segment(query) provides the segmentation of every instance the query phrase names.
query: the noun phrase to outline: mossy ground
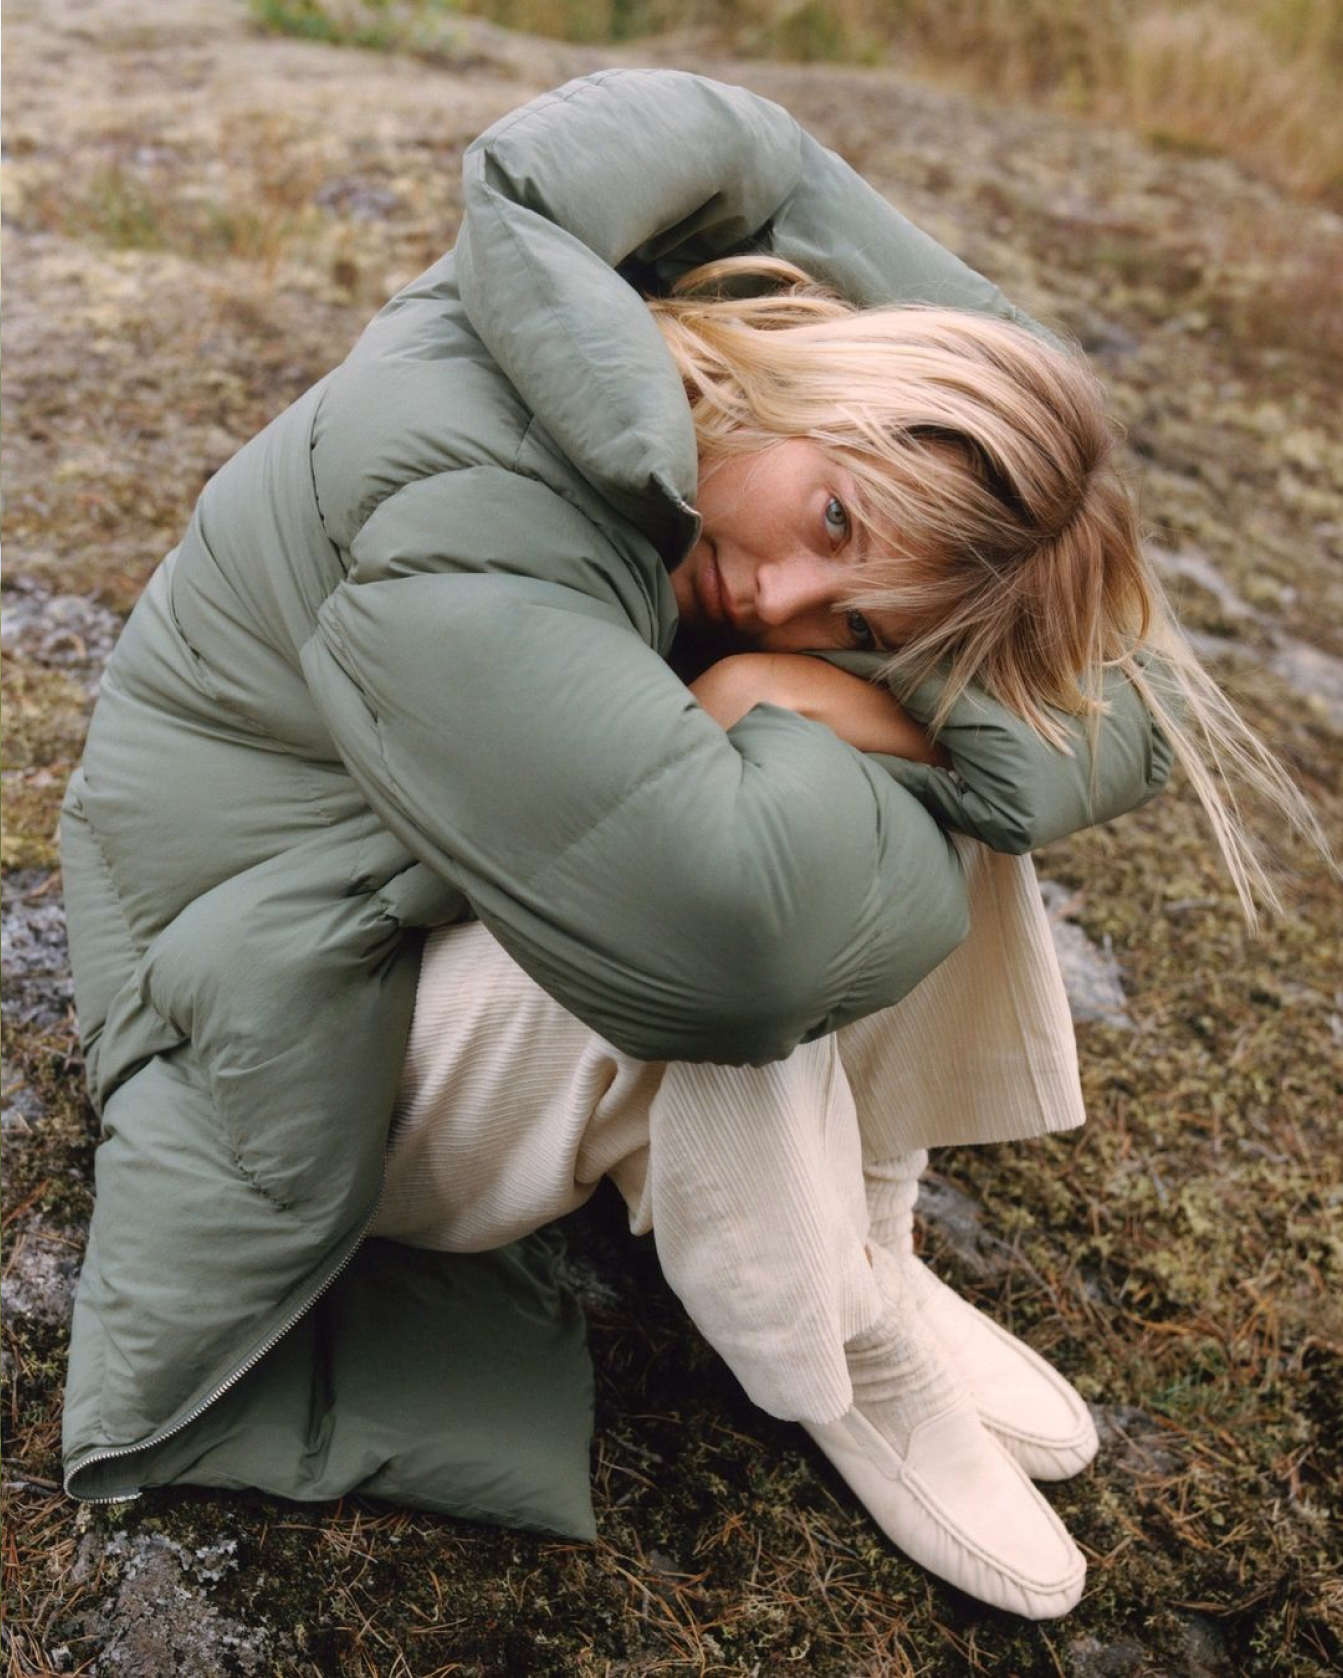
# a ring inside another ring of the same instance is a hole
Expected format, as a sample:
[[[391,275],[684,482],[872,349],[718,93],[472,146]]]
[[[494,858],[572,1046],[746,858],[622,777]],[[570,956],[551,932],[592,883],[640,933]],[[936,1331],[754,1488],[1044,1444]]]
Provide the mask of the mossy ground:
[[[1259,942],[1248,941],[1189,795],[1178,790],[1123,823],[1052,848],[1041,867],[1079,893],[1082,924],[1120,958],[1135,1029],[1081,1028],[1090,1125],[1074,1138],[940,1155],[934,1168],[981,1204],[989,1238],[967,1256],[930,1224],[924,1248],[943,1273],[1060,1364],[1107,1418],[1108,1443],[1095,1469],[1050,1495],[1092,1561],[1086,1598],[1064,1623],[1027,1627],[946,1590],[888,1550],[799,1432],[755,1411],[683,1320],[652,1261],[603,1202],[574,1222],[574,1250],[608,1285],[590,1316],[600,1395],[595,1467],[600,1543],[571,1545],[358,1503],[309,1509],[242,1495],[158,1493],[130,1507],[78,1508],[55,1492],[64,1325],[20,1312],[6,1325],[6,1658],[14,1675],[113,1667],[125,1614],[126,1546],[161,1535],[187,1554],[233,1540],[232,1561],[191,1588],[256,1641],[197,1656],[160,1646],[177,1671],[408,1674],[1322,1673],[1343,1661],[1343,1596],[1328,1536],[1340,1513],[1339,1319],[1340,893],[1318,862],[1284,839],[1276,862],[1290,906]],[[453,238],[460,147],[497,113],[613,55],[465,30],[455,68],[260,36],[238,4],[41,6],[16,0],[5,19],[14,78],[7,103],[6,530],[9,577],[127,611],[213,468],[342,354],[373,306]],[[1218,670],[1339,832],[1338,735],[1326,706],[1272,674],[1273,650],[1292,637],[1343,654],[1343,457],[1331,427],[1343,357],[1336,223],[1210,161],[1157,152],[1117,134],[945,96],[884,73],[714,64],[679,58],[780,99],[906,210],[1041,315],[1078,333],[1112,386],[1159,542],[1203,554],[1248,609],[1193,583],[1182,587],[1186,621],[1241,650]],[[88,1217],[94,1121],[83,1099],[70,1019],[12,1024],[5,1095],[23,1086],[41,1117],[6,1137],[5,1232],[12,1266],[28,1240],[77,1241]],[[80,747],[89,700],[68,671],[21,643],[6,662],[5,871],[43,891],[55,806]]]

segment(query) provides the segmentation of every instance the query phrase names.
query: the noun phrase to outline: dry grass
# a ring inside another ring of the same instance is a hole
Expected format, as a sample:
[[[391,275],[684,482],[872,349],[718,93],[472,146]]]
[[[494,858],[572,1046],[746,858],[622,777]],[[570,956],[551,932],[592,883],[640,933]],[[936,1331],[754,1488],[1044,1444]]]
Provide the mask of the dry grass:
[[[3,699],[5,719],[3,758],[5,829],[0,845],[0,860],[6,868],[55,865],[55,833],[57,816],[66,780],[75,767],[83,742],[87,717],[87,700],[78,687],[59,671],[44,669],[18,657],[9,657],[3,666]]]
[[[1137,14],[1119,57],[1120,74],[1112,81],[1102,76],[1081,104],[1163,143],[1224,153],[1300,195],[1343,206],[1343,106],[1339,98],[1339,74],[1343,67],[1338,8],[1321,6],[1303,17],[1302,34],[1297,45],[1279,45],[1252,14],[1240,17],[1222,7],[1206,4],[1179,10],[1165,8]]]
[[[293,121],[276,112],[259,110],[224,116],[219,125],[216,156],[204,167],[168,146],[146,146],[132,133],[108,133],[73,183],[66,169],[30,170],[22,202],[25,219],[70,238],[93,241],[117,249],[175,252],[198,263],[234,258],[256,265],[263,277],[273,274],[280,259],[301,260],[325,220],[315,195],[322,178],[320,155]]]
[[[507,28],[584,42],[623,41],[667,31],[697,30],[733,53],[811,63],[887,64],[908,67],[1000,96],[1022,98],[1123,123],[1163,145],[1228,155],[1295,194],[1343,206],[1343,106],[1338,95],[1343,62],[1343,14],[1333,0],[1205,0],[1189,6],[1149,0],[1129,5],[1080,0],[846,0],[459,0],[251,0],[253,12],[266,26],[314,39],[452,59],[455,13],[481,16]]]
[[[1300,195],[1343,204],[1343,113],[1337,92],[1343,64],[1343,16],[1332,0],[1210,0],[1191,6],[1151,0],[1124,6],[1085,0],[918,0],[892,7],[883,0],[803,0],[803,4],[779,4],[777,0],[739,0],[707,9],[706,22],[732,18],[735,43],[749,51],[810,62],[850,61],[908,66],[1001,96],[1024,98],[1124,123],[1164,143],[1224,153]],[[686,16],[683,5],[651,2],[643,14],[649,23],[673,27]],[[533,0],[527,27],[544,28],[539,14],[557,9]],[[479,11],[495,16],[494,0],[479,0]],[[632,12],[612,4],[613,21]]]

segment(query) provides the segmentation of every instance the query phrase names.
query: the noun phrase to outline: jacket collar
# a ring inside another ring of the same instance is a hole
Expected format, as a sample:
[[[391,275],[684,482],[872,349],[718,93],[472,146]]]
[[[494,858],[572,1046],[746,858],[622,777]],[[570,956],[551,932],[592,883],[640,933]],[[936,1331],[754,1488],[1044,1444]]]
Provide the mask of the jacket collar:
[[[670,570],[697,541],[701,521],[692,504],[697,488],[697,456],[690,410],[675,365],[640,293],[593,251],[545,217],[513,207],[498,226],[482,215],[468,214],[455,252],[461,295],[473,327],[527,405],[571,463],[599,494],[650,541]]]

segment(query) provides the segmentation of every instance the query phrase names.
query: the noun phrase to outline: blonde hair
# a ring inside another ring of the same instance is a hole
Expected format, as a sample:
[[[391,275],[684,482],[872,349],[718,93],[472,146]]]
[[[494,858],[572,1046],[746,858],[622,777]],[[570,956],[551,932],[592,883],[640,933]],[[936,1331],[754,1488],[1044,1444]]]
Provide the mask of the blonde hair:
[[[1262,795],[1327,856],[1328,848],[1314,815],[1271,752],[1243,722],[1182,636],[1143,550],[1133,499],[1118,466],[1118,431],[1107,415],[1102,387],[1085,363],[1023,328],[977,313],[919,305],[859,310],[786,261],[742,256],[708,264],[684,276],[668,297],[648,301],[688,392],[702,466],[799,436],[812,440],[848,471],[857,489],[850,516],[866,538],[865,582],[845,607],[896,614],[903,627],[901,647],[881,673],[906,693],[938,668],[948,674],[931,726],[935,735],[964,687],[974,682],[1031,724],[1045,740],[1069,749],[1058,713],[1085,718],[1096,746],[1104,671],[1122,670],[1165,733],[1210,820],[1248,923],[1257,924],[1256,898],[1277,909],[1279,896],[1240,814],[1232,787],[1238,778]],[[1160,656],[1149,670],[1145,650]]]

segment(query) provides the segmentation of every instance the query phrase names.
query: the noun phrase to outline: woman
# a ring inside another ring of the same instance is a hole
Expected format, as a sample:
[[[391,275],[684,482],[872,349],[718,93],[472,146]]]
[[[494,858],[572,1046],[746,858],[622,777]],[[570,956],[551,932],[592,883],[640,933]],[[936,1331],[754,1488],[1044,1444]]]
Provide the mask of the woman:
[[[178,1480],[321,1498],[355,1490],[481,1518],[591,1535],[586,1468],[591,1393],[578,1310],[555,1278],[546,1235],[466,1255],[365,1238],[373,1226],[427,929],[475,919],[541,993],[631,1064],[762,1066],[890,1010],[954,950],[970,921],[963,853],[936,820],[1010,852],[1136,805],[1164,779],[1167,737],[1185,757],[1187,735],[1138,659],[1163,633],[1134,574],[1073,597],[1073,616],[1036,639],[1054,661],[1002,660],[991,622],[1032,623],[1030,597],[1003,596],[987,620],[945,591],[940,485],[993,518],[1013,516],[1036,462],[970,459],[954,423],[915,436],[916,471],[873,470],[814,426],[787,446],[814,500],[802,443],[845,455],[852,500],[821,507],[843,591],[794,601],[796,638],[775,639],[770,600],[743,594],[732,507],[783,504],[732,475],[778,468],[777,437],[749,436],[713,367],[715,307],[664,300],[688,270],[745,252],[799,265],[855,304],[930,303],[1011,319],[998,293],[913,229],[777,108],[740,91],[669,72],[608,72],[573,84],[498,123],[467,154],[465,219],[456,251],[388,303],[345,362],[255,439],[206,487],[184,540],[146,589],[110,666],[62,827],[76,992],[91,1088],[104,1120],[93,1228],[76,1306],[66,1418],[67,1487],[77,1496],[112,1499]],[[1081,1585],[1074,1556],[1020,1476],[1007,1480],[927,1336],[911,1334],[889,1428],[912,1433],[909,1393],[928,1377],[928,1418],[945,1418],[1004,1504],[1055,1549],[1039,1589],[955,1538],[960,1492],[900,1540],[945,1575],[1025,1613],[1062,1612]],[[878,1337],[837,1353],[851,1389],[891,1384],[890,1264],[869,1249],[841,1330]],[[935,725],[937,748],[853,673],[775,660],[814,641],[840,660],[899,645],[910,713]],[[688,692],[666,661],[695,610],[774,654],[713,659]],[[874,598],[836,557],[851,534],[900,530],[895,575],[870,554]],[[896,1249],[912,1167],[896,1153],[876,1210]],[[1183,656],[1162,644],[1194,722],[1214,703]],[[837,306],[807,285],[770,308],[810,317]]]

